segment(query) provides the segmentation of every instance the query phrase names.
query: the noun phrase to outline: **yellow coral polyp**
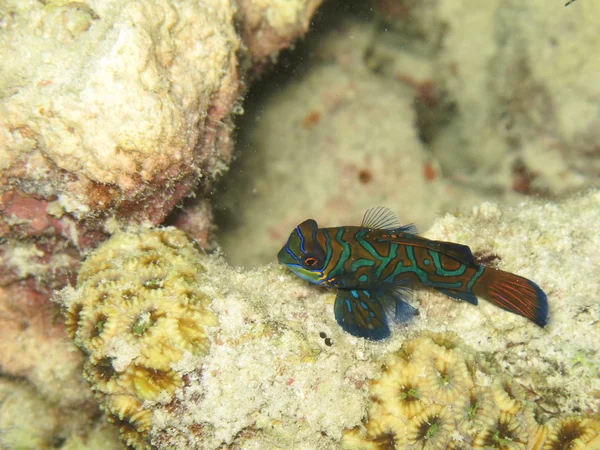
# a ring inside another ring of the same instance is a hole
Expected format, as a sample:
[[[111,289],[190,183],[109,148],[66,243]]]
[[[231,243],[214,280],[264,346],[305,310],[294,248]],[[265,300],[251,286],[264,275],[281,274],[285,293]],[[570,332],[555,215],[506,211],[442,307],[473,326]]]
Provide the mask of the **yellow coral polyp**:
[[[422,411],[428,403],[422,396],[422,384],[416,372],[407,368],[402,371],[391,371],[387,372],[376,382],[372,386],[372,393],[382,405],[387,413],[400,418],[410,419]]]
[[[377,403],[371,405],[369,413],[370,420],[368,421],[366,430],[368,439],[381,445],[385,442],[389,443],[393,442],[398,448],[404,441],[406,433],[406,424],[404,420],[386,413],[384,407]]]
[[[547,425],[539,425],[535,424],[530,430],[528,444],[528,449],[537,450],[542,450],[543,448],[544,442],[546,442],[548,436],[549,428]]]
[[[451,437],[452,430],[454,429],[454,422],[448,410],[441,405],[433,405],[429,406],[408,422],[407,431],[407,443],[415,448],[426,450],[440,450],[445,449]]]
[[[527,431],[521,423],[515,416],[503,410],[499,416],[497,422],[491,426],[487,427],[474,438],[472,445],[474,449],[514,450],[525,450],[527,445],[528,437]]]
[[[117,418],[121,420],[126,421],[132,425],[139,431],[146,431],[151,428],[152,418],[152,414],[149,410],[142,408],[141,402],[134,396],[125,394],[118,394],[116,395],[111,395],[106,397],[103,404],[104,408]]]
[[[376,440],[372,439],[367,439],[361,432],[358,427],[353,429],[346,432],[343,436],[341,444],[341,448],[345,450],[380,450],[381,448],[379,444]],[[393,446],[388,448],[394,448]]]
[[[192,306],[185,308],[186,315],[181,317],[177,318],[177,329],[181,339],[181,343],[187,350],[196,355],[202,355],[206,354],[209,348],[209,342],[204,331],[204,327],[209,327],[217,325],[217,319],[213,314],[203,308]],[[198,326],[200,323],[201,327]]]
[[[68,335],[71,340],[75,340],[76,333],[79,327],[79,323],[81,316],[81,312],[83,309],[83,303],[74,303],[65,314],[65,328]]]
[[[110,358],[104,358],[94,363],[88,360],[84,363],[84,376],[92,386],[94,390],[103,393],[125,391],[119,386],[118,374],[113,367]]]
[[[84,367],[84,372],[109,419],[120,423],[123,441],[137,449],[149,448],[144,436],[150,429],[152,418],[152,403],[165,396],[172,396],[182,383],[182,376],[171,368],[188,352],[196,356],[203,356],[211,350],[206,328],[218,325],[217,317],[210,309],[211,298],[201,290],[202,283],[206,276],[201,255],[193,242],[183,233],[173,228],[117,233],[90,255],[80,269],[75,292],[71,289],[64,293],[65,321],[68,334],[89,357]]]
[[[468,390],[464,403],[461,406],[459,401],[458,413],[456,417],[458,424],[458,428],[464,436],[471,437],[483,428],[491,425],[496,421],[499,412],[493,402],[493,397],[487,388],[477,386],[472,389]]]
[[[433,343],[447,350],[453,350],[461,346],[462,341],[456,333],[447,331],[449,332],[438,332],[440,333],[427,332],[423,333],[423,337],[427,337],[433,341]]]
[[[79,315],[79,325],[75,334],[75,343],[87,354],[93,355],[97,359],[101,358],[101,349],[105,344],[103,333],[109,320],[107,315],[101,310],[91,310],[84,306]]]
[[[430,354],[427,350],[434,348],[435,343],[428,337],[423,336],[411,340],[403,344],[403,346],[396,352],[388,356],[385,363],[386,367],[390,368],[410,365],[411,363],[418,364],[420,360]]]
[[[430,363],[426,365],[424,372],[426,380],[423,385],[427,395],[435,401],[444,404],[455,403],[464,396],[465,391],[473,387],[473,383],[471,379],[465,363],[454,353],[442,353],[434,358]]]
[[[514,382],[504,379],[493,384],[492,389],[494,399],[500,410],[505,411],[511,414],[516,414],[520,409],[524,401],[525,396],[521,388]]]
[[[600,421],[592,419],[588,419],[580,417],[567,417],[559,420],[551,426],[546,443],[542,450],[595,450],[600,449]]]
[[[470,445],[461,439],[461,440],[451,440],[445,448],[445,450],[471,450],[472,448]]]
[[[173,370],[162,370],[150,369],[145,367],[133,366],[128,369],[122,376],[124,383],[130,383],[137,398],[141,400],[148,400],[152,401],[156,400],[159,395],[164,392],[170,396],[180,384],[181,380],[181,376]]]

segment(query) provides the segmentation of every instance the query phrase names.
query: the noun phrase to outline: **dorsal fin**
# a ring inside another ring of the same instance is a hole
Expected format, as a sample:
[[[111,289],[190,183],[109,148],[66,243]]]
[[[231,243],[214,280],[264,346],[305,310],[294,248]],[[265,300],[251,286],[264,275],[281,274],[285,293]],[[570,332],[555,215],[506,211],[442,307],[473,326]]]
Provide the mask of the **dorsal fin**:
[[[360,227],[372,229],[382,229],[397,232],[416,234],[417,232],[416,228],[413,224],[401,225],[394,213],[389,209],[382,206],[371,208],[366,211]]]
[[[442,248],[442,252],[443,252],[456,259],[462,262],[472,265],[476,265],[471,249],[465,245],[449,242],[439,241],[435,241],[439,243]]]
[[[419,236],[414,234],[408,234],[394,235],[387,230],[376,239],[392,242],[401,245],[408,245],[428,249],[448,256],[460,262],[469,266],[479,266],[475,261],[471,250],[468,246],[451,242],[431,240]]]
[[[393,228],[387,230],[393,233],[402,233],[416,235],[418,234],[418,230],[414,224],[410,223],[396,228]]]

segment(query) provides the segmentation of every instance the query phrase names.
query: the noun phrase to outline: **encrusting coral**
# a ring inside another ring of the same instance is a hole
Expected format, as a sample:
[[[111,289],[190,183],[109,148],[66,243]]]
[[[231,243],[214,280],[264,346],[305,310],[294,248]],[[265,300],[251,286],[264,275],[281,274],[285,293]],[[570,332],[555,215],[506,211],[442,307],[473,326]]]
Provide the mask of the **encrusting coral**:
[[[152,405],[158,402],[167,402],[182,382],[181,375],[172,368],[187,352],[196,356],[204,356],[208,351],[210,343],[205,333],[205,327],[217,325],[217,318],[209,308],[210,299],[200,288],[204,270],[201,255],[184,233],[175,229],[159,229],[140,232],[122,232],[116,234],[96,251],[82,266],[77,281],[77,290],[68,287],[59,294],[59,301],[64,305],[67,331],[76,344],[88,357],[83,371],[109,419],[120,426],[122,439],[128,446],[139,449],[151,448],[143,435],[150,430],[152,419]]]
[[[568,417],[540,426],[535,417],[535,404],[517,383],[497,375],[492,367],[477,354],[461,343],[457,335],[450,333],[424,333],[419,337],[405,343],[401,349],[386,358],[384,371],[381,377],[371,383],[370,392],[372,397],[368,417],[362,425],[347,431],[343,439],[343,448],[360,450],[385,449],[427,450],[474,449],[523,450],[528,449],[547,450],[600,449],[600,421],[583,417]]]

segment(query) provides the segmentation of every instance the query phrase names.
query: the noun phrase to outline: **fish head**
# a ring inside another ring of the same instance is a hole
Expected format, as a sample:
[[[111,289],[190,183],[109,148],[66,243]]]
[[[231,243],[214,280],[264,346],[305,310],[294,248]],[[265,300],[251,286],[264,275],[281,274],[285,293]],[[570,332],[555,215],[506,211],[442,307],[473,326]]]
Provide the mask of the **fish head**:
[[[317,224],[314,220],[310,219],[303,222],[294,229],[290,235],[287,242],[278,253],[278,262],[285,265],[299,277],[315,284],[321,284],[324,279],[323,271],[325,263],[326,252],[318,241],[318,236],[323,233],[318,228]]]

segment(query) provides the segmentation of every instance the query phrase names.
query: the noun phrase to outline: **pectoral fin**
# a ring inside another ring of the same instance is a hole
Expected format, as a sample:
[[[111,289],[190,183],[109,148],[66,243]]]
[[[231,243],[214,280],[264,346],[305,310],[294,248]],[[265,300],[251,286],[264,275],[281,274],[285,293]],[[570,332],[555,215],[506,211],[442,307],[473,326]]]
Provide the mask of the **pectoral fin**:
[[[335,318],[339,325],[347,332],[355,336],[373,340],[379,340],[387,338],[390,334],[390,322],[395,323],[405,322],[416,314],[417,310],[402,300],[403,292],[399,290],[373,291],[339,289],[334,306]]]

